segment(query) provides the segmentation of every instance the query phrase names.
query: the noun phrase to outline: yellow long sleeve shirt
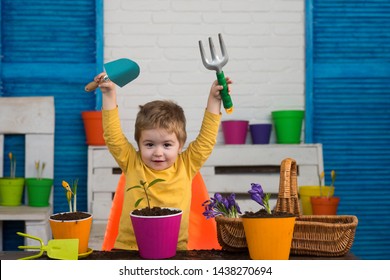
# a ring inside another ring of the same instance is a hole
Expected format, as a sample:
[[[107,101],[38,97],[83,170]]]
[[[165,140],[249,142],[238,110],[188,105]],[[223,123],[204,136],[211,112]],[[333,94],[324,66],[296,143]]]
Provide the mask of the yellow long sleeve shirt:
[[[119,225],[118,234],[114,247],[118,249],[137,250],[137,246],[130,218],[130,213],[134,208],[134,204],[139,198],[144,197],[144,192],[140,189],[134,189],[126,191],[128,188],[139,184],[141,179],[149,183],[155,179],[160,178],[165,180],[148,189],[148,192],[152,206],[179,208],[183,211],[177,247],[178,250],[187,250],[189,217],[191,198],[191,189],[192,179],[199,170],[210,155],[215,145],[222,114],[216,115],[205,111],[200,133],[194,141],[189,144],[188,148],[179,155],[175,163],[169,168],[165,170],[159,171],[154,170],[145,165],[141,159],[141,155],[127,139],[122,131],[119,117],[118,108],[111,110],[103,110],[103,119],[104,139],[109,150],[126,177],[126,183],[123,207]],[[148,206],[145,198],[137,208],[142,208]]]

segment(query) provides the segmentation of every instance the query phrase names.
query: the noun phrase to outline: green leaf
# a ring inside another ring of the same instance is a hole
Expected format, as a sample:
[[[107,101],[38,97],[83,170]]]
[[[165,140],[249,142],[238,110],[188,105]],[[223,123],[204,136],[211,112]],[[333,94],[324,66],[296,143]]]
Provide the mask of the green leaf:
[[[166,180],[162,179],[156,178],[158,179],[153,180],[148,186],[147,188],[149,188],[155,184],[159,182],[162,182]]]
[[[136,186],[134,186],[127,189],[126,191],[128,191],[132,189],[141,188],[142,190],[142,186],[138,185]]]
[[[134,206],[136,209],[140,203],[143,199],[144,198],[141,198],[137,200]]]
[[[331,173],[331,179],[332,181],[331,186],[335,186],[334,185],[336,178],[336,174],[335,170],[332,170]]]

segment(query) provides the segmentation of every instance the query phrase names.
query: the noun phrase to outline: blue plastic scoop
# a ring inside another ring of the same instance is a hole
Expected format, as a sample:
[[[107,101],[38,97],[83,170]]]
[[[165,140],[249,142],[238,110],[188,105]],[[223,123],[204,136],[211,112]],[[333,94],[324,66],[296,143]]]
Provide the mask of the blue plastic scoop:
[[[121,88],[133,80],[137,78],[140,72],[140,69],[137,63],[129,59],[125,58],[122,58],[117,60],[109,62],[104,64],[104,67],[107,74],[104,78],[104,80],[110,80]],[[89,92],[94,90],[98,87],[98,83],[92,81],[85,86],[85,91]]]

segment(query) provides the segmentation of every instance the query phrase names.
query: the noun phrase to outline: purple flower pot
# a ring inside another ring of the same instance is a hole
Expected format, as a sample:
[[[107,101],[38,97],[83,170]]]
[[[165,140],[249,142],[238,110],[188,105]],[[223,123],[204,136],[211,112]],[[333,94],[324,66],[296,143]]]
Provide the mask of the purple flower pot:
[[[176,214],[164,216],[140,216],[130,213],[131,222],[132,222],[135,235],[139,251],[141,257],[147,259],[164,259],[172,257],[176,255],[176,251],[181,220],[182,216],[182,212]]]
[[[272,127],[272,124],[251,124],[250,127],[250,131],[253,145],[254,144],[269,144]]]

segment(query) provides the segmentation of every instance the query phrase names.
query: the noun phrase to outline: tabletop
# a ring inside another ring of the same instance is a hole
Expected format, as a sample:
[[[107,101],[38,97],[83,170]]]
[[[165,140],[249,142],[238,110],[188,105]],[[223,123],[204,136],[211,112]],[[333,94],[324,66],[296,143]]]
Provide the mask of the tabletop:
[[[248,251],[234,252],[230,252],[222,250],[185,250],[181,251],[177,251],[176,255],[169,259],[174,260],[250,260]],[[142,259],[137,251],[117,250],[111,251],[94,251],[89,255],[79,259],[81,260],[142,260]],[[330,257],[305,256],[303,255],[290,255],[290,260],[353,260],[358,258],[350,252],[342,256]],[[24,251],[0,251],[0,260],[16,260],[20,258],[36,254],[38,252]],[[45,253],[38,260],[48,260],[50,259]]]

